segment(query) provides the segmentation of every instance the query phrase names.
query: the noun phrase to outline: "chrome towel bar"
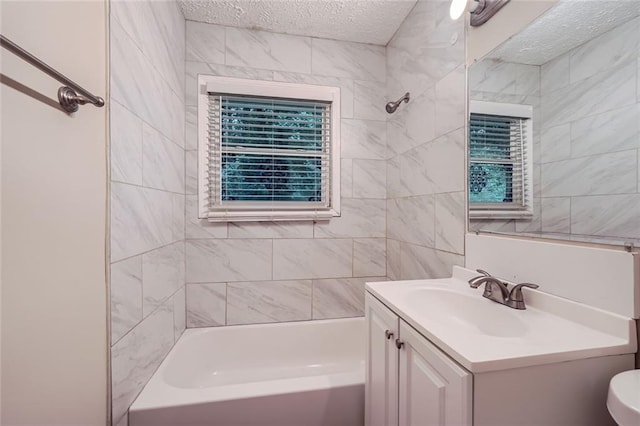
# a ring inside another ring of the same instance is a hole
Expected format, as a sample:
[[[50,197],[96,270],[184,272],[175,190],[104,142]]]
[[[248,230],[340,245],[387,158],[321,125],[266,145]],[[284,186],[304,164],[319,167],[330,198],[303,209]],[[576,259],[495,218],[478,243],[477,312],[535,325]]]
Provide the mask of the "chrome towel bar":
[[[64,86],[60,87],[58,91],[58,99],[63,109],[70,113],[77,111],[80,105],[90,103],[98,107],[104,106],[104,99],[94,95],[48,65],[8,39],[4,36],[0,34],[0,45],[25,61],[29,63],[63,84]]]

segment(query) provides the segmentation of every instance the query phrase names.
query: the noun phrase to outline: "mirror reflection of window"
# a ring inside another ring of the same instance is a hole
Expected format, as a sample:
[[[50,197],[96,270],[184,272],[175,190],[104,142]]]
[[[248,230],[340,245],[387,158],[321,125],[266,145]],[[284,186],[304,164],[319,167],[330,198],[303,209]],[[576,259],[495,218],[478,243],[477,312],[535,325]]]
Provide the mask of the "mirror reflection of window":
[[[532,110],[531,106],[501,103],[472,101],[470,105],[469,136],[469,160],[468,181],[470,216],[476,218],[523,218],[531,216],[533,184],[531,178],[531,168]]]

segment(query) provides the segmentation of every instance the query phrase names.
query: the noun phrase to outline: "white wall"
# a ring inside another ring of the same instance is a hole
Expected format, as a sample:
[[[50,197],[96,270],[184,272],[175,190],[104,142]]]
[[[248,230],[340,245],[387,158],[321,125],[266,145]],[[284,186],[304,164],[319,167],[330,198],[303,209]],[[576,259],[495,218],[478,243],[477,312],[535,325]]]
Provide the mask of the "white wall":
[[[385,129],[387,115],[385,111],[385,47],[379,46],[234,28],[187,21],[186,71],[187,171],[186,188],[187,193],[186,226],[187,327],[194,327],[347,317],[364,315],[364,282],[385,278],[386,181],[383,172],[387,153]],[[197,218],[197,139],[196,134],[197,100],[197,74],[300,83],[341,87],[341,216],[326,222],[277,222],[211,223]]]
[[[71,117],[2,83],[0,90],[2,113],[2,377],[2,425],[32,424],[105,425],[107,417],[107,333],[105,244],[106,216],[106,133],[107,109],[84,106]],[[95,93],[106,98],[106,9],[104,1],[82,2],[47,2],[3,1],[1,5],[1,33]],[[3,49],[1,54],[3,74],[55,100],[59,84]]]
[[[467,65],[481,58],[510,37],[519,32],[535,19],[558,2],[558,0],[511,0],[495,15],[486,23],[479,27],[468,27],[467,52]]]

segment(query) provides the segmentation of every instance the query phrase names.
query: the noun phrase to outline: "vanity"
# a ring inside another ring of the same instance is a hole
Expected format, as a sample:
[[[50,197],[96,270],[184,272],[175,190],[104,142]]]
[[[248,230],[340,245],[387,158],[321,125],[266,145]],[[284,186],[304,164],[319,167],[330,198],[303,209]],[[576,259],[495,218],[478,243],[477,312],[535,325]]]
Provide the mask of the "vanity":
[[[452,277],[444,279],[366,283],[365,313],[367,324],[365,415],[366,425],[615,425],[605,406],[609,379],[619,372],[632,369],[637,348],[635,322],[629,318],[539,291],[524,289],[526,310],[513,309],[482,297],[482,290],[470,288],[468,281],[479,273],[455,266]]]

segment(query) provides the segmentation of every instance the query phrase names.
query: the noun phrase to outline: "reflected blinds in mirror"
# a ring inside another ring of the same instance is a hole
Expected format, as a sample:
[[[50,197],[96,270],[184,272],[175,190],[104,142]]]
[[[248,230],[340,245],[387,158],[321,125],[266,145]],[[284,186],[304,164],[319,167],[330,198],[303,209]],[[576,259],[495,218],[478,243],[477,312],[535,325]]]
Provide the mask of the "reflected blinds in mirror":
[[[527,156],[525,139],[526,135],[525,128],[528,124],[528,119],[516,117],[471,113],[469,129],[469,199],[471,208],[492,209],[526,209],[527,195],[529,188],[528,176],[526,174],[525,162]]]

